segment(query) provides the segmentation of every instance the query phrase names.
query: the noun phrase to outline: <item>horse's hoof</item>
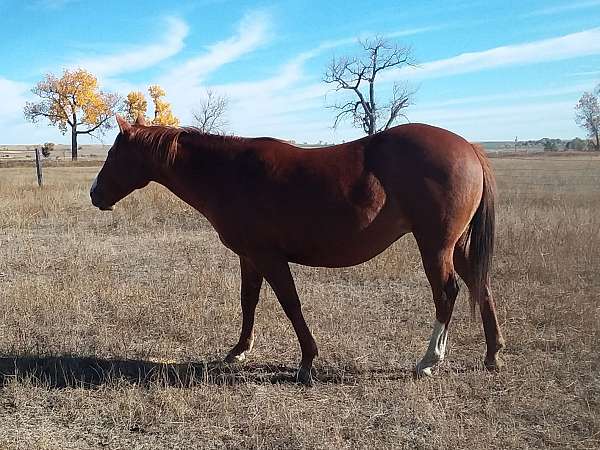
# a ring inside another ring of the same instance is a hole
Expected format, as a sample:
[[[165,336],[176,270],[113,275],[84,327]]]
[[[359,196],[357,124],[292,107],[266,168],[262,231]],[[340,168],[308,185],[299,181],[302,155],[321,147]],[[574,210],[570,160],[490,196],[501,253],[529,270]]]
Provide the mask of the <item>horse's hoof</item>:
[[[245,352],[243,352],[239,354],[230,353],[225,357],[224,362],[228,364],[232,364],[241,363],[246,360],[246,357]]]
[[[428,366],[422,367],[424,366],[417,365],[415,369],[415,374],[417,378],[421,378],[432,377],[433,375],[433,368],[432,366]]]
[[[297,382],[298,382],[305,385],[306,386],[310,387],[314,385],[312,370],[310,369],[302,368],[302,367],[298,370],[297,377],[296,376]]]
[[[503,361],[497,356],[496,357],[488,359],[487,357],[484,361],[484,365],[487,370],[491,372],[497,372],[501,370],[501,369],[504,365]]]

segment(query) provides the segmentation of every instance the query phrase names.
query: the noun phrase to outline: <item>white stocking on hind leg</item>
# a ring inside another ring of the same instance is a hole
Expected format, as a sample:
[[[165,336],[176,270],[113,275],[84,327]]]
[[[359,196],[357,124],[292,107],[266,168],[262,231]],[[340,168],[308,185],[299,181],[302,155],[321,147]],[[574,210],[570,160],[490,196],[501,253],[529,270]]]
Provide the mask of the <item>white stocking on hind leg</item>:
[[[436,320],[434,321],[432,333],[427,351],[421,360],[417,365],[416,370],[418,376],[431,376],[433,368],[441,362],[443,361],[445,355],[448,333],[448,329],[446,325]]]
[[[453,247],[435,251],[427,251],[426,247],[419,245],[426,274],[431,286],[436,312],[436,319],[433,325],[433,330],[426,353],[416,367],[417,376],[431,376],[433,368],[443,361],[446,350],[448,335],[448,326],[453,311],[454,305],[459,289],[453,264]],[[419,239],[416,240],[420,244]]]

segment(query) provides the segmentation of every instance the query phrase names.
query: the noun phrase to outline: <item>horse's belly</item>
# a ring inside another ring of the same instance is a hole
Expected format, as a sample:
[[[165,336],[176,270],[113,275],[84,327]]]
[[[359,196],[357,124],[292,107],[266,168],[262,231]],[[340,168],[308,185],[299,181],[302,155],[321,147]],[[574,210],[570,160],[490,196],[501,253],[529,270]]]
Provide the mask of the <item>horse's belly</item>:
[[[342,233],[337,236],[330,236],[325,240],[318,239],[309,241],[301,248],[296,249],[288,254],[290,262],[309,266],[324,267],[344,267],[356,265],[366,262],[381,253],[402,236],[411,231],[407,225],[402,227],[372,227],[357,233],[346,235]]]

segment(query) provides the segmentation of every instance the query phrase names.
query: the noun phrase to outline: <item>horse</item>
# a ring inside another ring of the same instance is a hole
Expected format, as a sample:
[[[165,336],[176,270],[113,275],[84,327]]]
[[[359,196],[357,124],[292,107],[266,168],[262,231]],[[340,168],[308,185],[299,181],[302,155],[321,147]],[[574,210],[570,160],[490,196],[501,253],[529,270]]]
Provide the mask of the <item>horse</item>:
[[[492,170],[483,150],[450,131],[424,124],[405,124],[350,142],[317,149],[302,149],[283,141],[268,137],[250,138],[206,134],[195,128],[148,126],[140,119],[131,124],[117,115],[119,133],[90,189],[91,203],[101,210],[109,210],[128,194],[153,182],[159,183],[204,215],[217,232],[222,243],[238,255],[240,264],[242,325],[238,342],[224,358],[227,363],[242,362],[253,348],[255,312],[264,279],[270,285],[297,335],[301,352],[297,381],[310,385],[314,376],[313,361],[319,351],[305,319],[288,263],[334,268],[358,265],[376,256],[405,234],[412,233],[418,246],[435,305],[435,318],[428,348],[415,369],[418,376],[431,376],[434,368],[444,359],[450,322],[459,289],[458,275],[468,287],[472,314],[479,305],[487,349],[483,363],[488,370],[498,370],[502,364],[498,354],[504,344],[490,287],[490,272],[494,241],[495,217],[495,182]]]

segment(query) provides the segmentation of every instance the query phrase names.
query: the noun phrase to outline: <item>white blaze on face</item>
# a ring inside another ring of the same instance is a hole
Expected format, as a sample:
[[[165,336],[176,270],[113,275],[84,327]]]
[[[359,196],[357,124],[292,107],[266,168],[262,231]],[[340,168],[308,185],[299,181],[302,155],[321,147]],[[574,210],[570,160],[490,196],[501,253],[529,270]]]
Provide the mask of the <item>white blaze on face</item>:
[[[443,360],[445,355],[448,333],[446,325],[436,320],[433,325],[433,329],[428,348],[422,359],[417,365],[417,373],[420,375],[425,375],[430,376],[433,368]]]

